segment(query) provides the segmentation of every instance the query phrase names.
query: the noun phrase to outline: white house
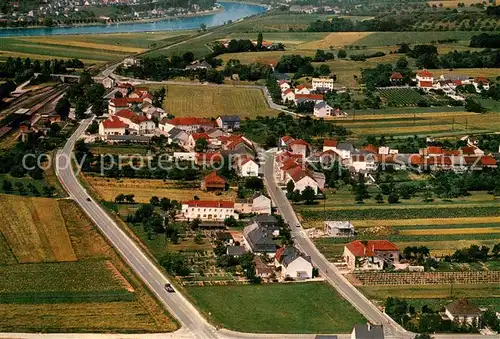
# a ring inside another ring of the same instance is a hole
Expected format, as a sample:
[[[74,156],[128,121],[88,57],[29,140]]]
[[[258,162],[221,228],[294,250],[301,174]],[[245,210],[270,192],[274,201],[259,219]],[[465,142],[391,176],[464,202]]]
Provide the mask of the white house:
[[[105,87],[103,88],[109,89],[113,88],[115,85],[115,80],[109,77],[104,77],[106,78],[102,79],[101,84]]]
[[[324,224],[324,231],[327,235],[335,237],[350,237],[355,235],[355,231],[354,227],[352,223],[348,221],[325,221]]]
[[[399,264],[399,249],[391,242],[387,240],[375,240],[363,241],[355,240],[344,246],[344,251],[343,256],[348,268],[350,271],[359,270],[383,270],[385,264]]]
[[[108,106],[108,113],[112,115],[121,110],[128,109],[128,103],[127,98],[114,98],[110,100]]]
[[[291,89],[287,89],[283,91],[281,95],[282,97],[282,101],[284,102],[291,101],[295,101],[295,94]]]
[[[240,176],[245,177],[253,177],[258,176],[259,170],[259,165],[253,159],[249,158],[240,163]]]
[[[314,106],[313,115],[320,118],[328,117],[332,116],[333,110],[333,108],[323,101],[321,101]]]
[[[374,155],[370,154],[355,154],[351,156],[351,157],[348,161],[349,167],[353,169],[356,173],[362,172],[373,171],[377,168]]]
[[[295,88],[295,94],[311,94],[311,92],[307,86],[303,85],[300,85]]]
[[[126,124],[116,117],[110,116],[108,119],[104,120],[99,123],[99,135],[105,136],[108,135],[125,135],[128,125]]]
[[[286,177],[285,182],[288,183],[291,179],[294,184],[294,190],[298,190],[302,193],[305,188],[309,186],[313,188],[316,194],[318,194],[320,188],[318,184],[310,174],[305,170],[300,167],[296,167],[286,173]]]
[[[328,150],[337,151],[337,149],[336,147],[338,143],[338,141],[334,139],[325,139],[323,142],[323,152],[330,151]]]
[[[311,150],[311,145],[307,142],[304,140],[300,139],[296,139],[289,143],[288,146],[292,153],[296,154],[300,154],[304,158],[308,156]]]
[[[417,88],[429,89],[433,87],[434,78],[432,73],[425,69],[416,73]]]
[[[228,201],[220,201],[198,200],[190,200],[192,201],[182,202],[182,214],[186,219],[191,220],[198,218],[202,220],[217,221],[224,221],[226,218],[233,217],[237,220],[239,218],[238,214],[234,212],[234,202]]]
[[[253,197],[252,206],[252,212],[258,214],[267,214],[271,215],[272,211],[271,199],[263,194],[258,194]]]
[[[281,279],[284,279],[288,277],[294,279],[311,279],[313,276],[313,268],[310,257],[306,256],[293,246],[284,247],[277,250],[275,256],[275,266],[279,269],[281,269],[280,276]]]
[[[320,90],[333,90],[334,84],[334,82],[332,78],[313,78],[312,81],[312,89],[315,91],[319,89]]]
[[[286,90],[291,88],[290,84],[286,81],[285,80],[281,80],[280,82],[279,80],[279,86],[282,92]]]
[[[461,323],[473,324],[475,322],[479,326],[482,313],[480,309],[465,299],[459,299],[445,306],[445,313],[451,321],[457,321]]]

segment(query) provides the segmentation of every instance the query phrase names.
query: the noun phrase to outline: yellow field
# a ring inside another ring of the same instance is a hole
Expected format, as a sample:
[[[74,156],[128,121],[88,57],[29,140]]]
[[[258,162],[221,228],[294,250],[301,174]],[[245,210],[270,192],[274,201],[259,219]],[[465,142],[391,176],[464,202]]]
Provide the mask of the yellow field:
[[[406,219],[384,220],[353,220],[354,225],[357,227],[365,227],[388,226],[410,226],[433,225],[447,225],[472,224],[495,223],[497,222],[500,223],[500,217],[467,217],[463,218],[438,218],[416,219]]]
[[[329,49],[331,46],[335,48],[342,47],[354,44],[361,39],[373,33],[371,32],[339,32],[337,33],[331,33],[327,35],[324,39],[310,42],[303,44],[297,46],[297,49],[310,49],[314,50],[319,49]]]
[[[180,188],[172,184],[165,183],[163,180],[155,180],[151,179],[147,180],[127,179],[116,180],[98,177],[86,177],[87,181],[98,194],[106,201],[114,201],[115,197],[120,194],[135,194],[135,201],[143,203],[148,202],[152,196],[165,197],[181,201],[192,200],[195,195],[201,199],[216,200],[234,200],[236,196],[233,190],[224,192],[220,195],[217,195],[213,192],[200,191],[198,182],[193,182],[192,188]]]
[[[438,7],[442,4],[443,9],[444,8],[457,8],[458,3],[463,3],[468,7],[472,4],[480,3],[484,2],[480,0],[443,0],[441,1],[431,1],[427,2],[431,7],[434,5]]]
[[[57,39],[42,37],[32,37],[20,39],[27,42],[35,42],[42,43],[48,45],[59,45],[81,47],[91,49],[104,50],[117,52],[132,53],[140,53],[146,51],[146,49],[126,46],[117,46],[108,44],[90,43],[92,42],[75,41],[70,38],[62,40],[63,39]]]
[[[92,303],[28,304],[0,304],[0,329],[4,331],[27,332],[38,332],[42,329],[48,332],[59,332],[63,331],[72,332],[104,332],[120,330],[124,331],[145,332],[157,327],[152,317],[147,314],[139,301],[133,302]],[[168,331],[168,322],[161,331]]]
[[[164,105],[165,110],[177,116],[193,116],[214,117],[225,114],[227,115],[238,114],[241,118],[271,115],[277,115],[278,112],[270,109],[264,96],[261,90],[256,88],[241,88],[225,86],[210,86],[166,85],[167,92]]]
[[[72,247],[65,225],[64,220],[60,212],[57,200],[53,199],[37,198],[27,198],[12,196],[0,195],[0,221],[1,219],[0,228],[7,242],[15,256],[20,263],[32,262],[55,261],[72,261],[77,259]]]
[[[490,227],[485,227],[483,228],[462,228],[448,229],[450,228],[442,229],[421,229],[403,230],[398,233],[401,235],[443,235],[466,234],[485,234],[500,233],[500,228]]]

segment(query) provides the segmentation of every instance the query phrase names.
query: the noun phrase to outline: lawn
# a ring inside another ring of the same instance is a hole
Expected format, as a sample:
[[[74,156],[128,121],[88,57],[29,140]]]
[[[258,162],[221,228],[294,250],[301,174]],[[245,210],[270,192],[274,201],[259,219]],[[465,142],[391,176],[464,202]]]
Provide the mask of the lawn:
[[[0,331],[43,332],[167,332],[177,329],[176,323],[150,294],[74,202],[67,200],[0,195],[0,265],[0,274],[3,278],[0,283]]]
[[[292,283],[289,284],[201,287],[188,288],[188,292],[205,314],[211,313],[210,320],[228,329],[243,332],[268,333],[349,333],[355,324],[365,322],[362,316],[327,283]]]
[[[238,115],[243,118],[254,118],[259,115],[263,116],[268,115],[277,115],[278,112],[270,109],[262,91],[257,88],[243,88],[223,86],[205,86],[199,85],[195,86],[185,85],[167,85],[164,105],[164,109],[176,116],[192,116],[215,117],[219,115]]]
[[[120,194],[134,194],[136,202],[144,203],[149,201],[152,196],[165,197],[180,201],[191,200],[197,195],[200,199],[219,200],[234,200],[236,193],[232,190],[224,192],[220,195],[217,195],[213,192],[201,191],[199,182],[185,182],[182,187],[179,183],[171,182],[167,182],[157,179],[120,179],[120,180],[101,177],[87,176],[84,178],[103,200],[110,201],[114,201],[115,197]]]
[[[169,45],[187,38],[196,33],[185,31],[179,32],[155,32],[133,33],[69,35],[52,36],[49,38],[43,36],[31,37],[16,37],[0,38],[0,60],[12,56],[28,57],[40,60],[57,58],[64,59],[79,58],[87,64],[100,64],[121,59],[128,55],[145,52],[149,49]]]

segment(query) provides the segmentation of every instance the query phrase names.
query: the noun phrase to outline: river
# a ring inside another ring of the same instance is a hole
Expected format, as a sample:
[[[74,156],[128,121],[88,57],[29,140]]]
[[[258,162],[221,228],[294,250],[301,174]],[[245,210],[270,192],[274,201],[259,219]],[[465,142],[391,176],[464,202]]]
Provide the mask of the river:
[[[12,28],[0,29],[0,37],[15,36],[39,36],[69,34],[93,34],[114,33],[135,32],[158,31],[170,31],[194,29],[200,28],[200,24],[204,24],[208,27],[219,26],[230,20],[234,22],[239,19],[264,12],[266,10],[263,6],[232,2],[219,2],[224,7],[224,11],[220,11],[213,14],[189,17],[184,17],[159,21],[117,24],[108,25],[63,27],[45,28]]]

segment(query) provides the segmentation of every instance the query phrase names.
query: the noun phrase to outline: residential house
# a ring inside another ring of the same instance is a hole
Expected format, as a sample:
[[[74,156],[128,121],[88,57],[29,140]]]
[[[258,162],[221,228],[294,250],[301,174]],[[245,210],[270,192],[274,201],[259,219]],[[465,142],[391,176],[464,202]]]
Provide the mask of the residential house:
[[[288,171],[287,172],[285,180],[287,184],[289,181],[293,181],[294,185],[294,190],[298,190],[301,194],[306,187],[311,187],[317,195],[322,187],[320,188],[319,184],[315,180],[310,172],[310,171],[302,169],[301,167],[297,167],[293,169]]]
[[[272,203],[270,198],[265,195],[260,193],[256,193],[253,197],[252,204],[252,212],[258,214],[264,214],[271,215],[272,211]]]
[[[137,127],[136,129],[140,135],[149,135],[154,134],[154,132],[156,128],[155,122],[145,116],[136,116],[132,117],[131,121],[134,125],[132,126]]]
[[[245,246],[238,245],[240,246],[234,245],[236,246],[228,246],[226,249],[226,254],[235,257],[239,257],[243,255],[247,252]]]
[[[433,74],[427,70],[425,68],[424,70],[417,72],[416,76],[417,86],[419,88],[427,89],[431,89],[433,87],[434,79]]]
[[[322,77],[318,78],[313,78],[312,81],[312,87],[313,91],[318,91],[316,90],[323,91],[329,91],[333,90],[334,86],[334,81],[332,78],[326,77]]]
[[[208,130],[216,126],[216,123],[213,121],[205,118],[193,117],[177,117],[179,118],[168,119],[162,122],[164,131],[168,132],[175,127],[179,129],[183,130],[188,133],[192,133],[201,130]]]
[[[384,335],[383,326],[381,325],[374,325],[370,323],[366,323],[368,324],[359,324],[355,325],[351,334],[351,339],[384,339]]]
[[[355,240],[344,246],[344,250],[343,257],[350,271],[359,270],[382,270],[388,264],[399,264],[399,249],[391,242],[387,240],[371,240],[365,241]]]
[[[112,115],[121,110],[128,109],[129,107],[128,103],[127,98],[114,98],[110,100],[108,106],[108,112],[111,116]]]
[[[250,158],[247,158],[247,159],[240,162],[239,169],[239,175],[243,177],[253,177],[258,176],[259,172],[259,166],[254,159]]]
[[[296,139],[289,143],[288,146],[292,153],[302,155],[302,157],[306,158],[310,153],[312,148],[310,144],[304,140],[300,139]]]
[[[256,276],[260,277],[263,279],[270,279],[273,277],[274,273],[274,266],[267,265],[267,264],[263,262],[261,256],[255,256],[253,262],[254,260],[255,270]]]
[[[482,313],[480,309],[476,306],[466,299],[459,299],[450,303],[445,306],[445,313],[448,318],[452,321],[457,321],[460,323],[465,323],[470,325],[474,323],[480,325],[481,317]]]
[[[324,224],[324,231],[326,235],[336,237],[352,237],[355,235],[355,231],[354,227],[352,223],[348,221],[325,221]]]
[[[296,87],[294,91],[296,95],[297,94],[303,94],[307,95],[312,93],[311,92],[307,86],[303,85],[300,85]]]
[[[173,128],[168,132],[168,136],[167,136],[169,145],[170,144],[174,142],[181,146],[183,146],[188,142],[189,138],[189,134],[182,130],[177,128]]]
[[[348,164],[349,169],[356,173],[367,173],[371,171],[375,171],[377,167],[376,160],[376,155],[372,154],[364,152],[365,153],[355,153],[344,163]]]
[[[338,143],[336,147],[335,146],[335,151],[340,155],[341,159],[350,159],[352,155],[355,151],[355,149],[352,144],[348,143]]]
[[[283,279],[287,278],[298,279],[311,279],[313,276],[313,269],[312,262],[310,257],[303,254],[298,249],[293,246],[287,246],[281,248],[277,250],[274,258],[275,260],[275,265],[280,271],[280,278]]]
[[[195,61],[186,67],[185,69],[189,70],[206,69],[211,69],[212,67],[208,62],[204,60],[202,61],[196,60],[198,61]]]
[[[321,94],[295,94],[294,104],[297,105],[301,103],[311,102],[318,103],[324,100],[324,96]]]
[[[280,88],[282,92],[286,90],[291,89],[291,87],[288,81],[284,80],[280,80],[278,83]]]
[[[196,164],[200,166],[213,166],[221,163],[223,158],[220,152],[208,152],[204,153],[196,153]]]
[[[289,102],[295,102],[295,94],[290,88],[285,90],[281,93],[282,100],[284,103]]]
[[[395,73],[392,73],[389,79],[391,83],[391,85],[395,86],[399,86],[403,84],[403,82],[404,78],[402,74],[398,72],[393,72]]]
[[[125,135],[128,127],[129,126],[116,117],[111,116],[104,120],[99,123],[99,135],[105,136],[108,135]]]
[[[204,190],[225,190],[226,186],[226,181],[221,177],[217,175],[215,171],[212,171],[206,176],[204,178],[201,182],[201,189]]]
[[[101,84],[103,85],[105,89],[110,89],[114,87],[115,85],[115,80],[110,77],[106,77],[101,80]]]
[[[472,83],[474,86],[476,90],[476,92],[480,93],[482,90],[486,90],[486,92],[490,88],[488,79],[485,77],[481,76],[475,78]]]
[[[324,139],[323,144],[323,152],[330,150],[335,151],[337,150],[336,145],[337,147],[338,141],[334,139]]]
[[[229,131],[236,130],[240,128],[240,123],[241,121],[239,116],[235,115],[226,115],[224,116],[219,116],[216,120],[218,127],[224,129],[222,130]]]
[[[273,236],[272,232],[257,222],[254,222],[244,228],[243,235],[245,240],[245,244],[246,248],[256,254],[265,254],[273,255],[276,251],[276,244],[274,243]]]
[[[283,148],[288,148],[289,144],[293,142],[295,139],[293,137],[289,136],[284,136],[280,138],[280,144],[279,146]]]
[[[334,109],[325,102],[324,101],[320,101],[322,102],[319,102],[314,106],[313,115],[319,118],[331,117],[333,112],[334,112]]]
[[[207,146],[208,146],[210,139],[209,135],[206,133],[193,133],[189,135],[187,144],[185,145],[188,149],[189,150],[194,150],[196,146],[196,142],[203,139],[207,142]]]
[[[234,202],[228,201],[220,201],[198,200],[190,200],[192,201],[182,202],[182,215],[189,221],[198,218],[202,220],[217,221],[223,221],[227,218],[232,217],[239,220],[239,216],[234,210]]]

